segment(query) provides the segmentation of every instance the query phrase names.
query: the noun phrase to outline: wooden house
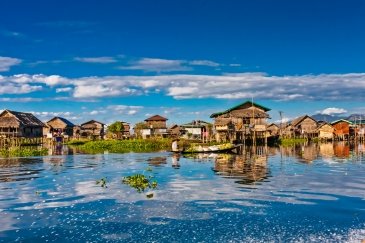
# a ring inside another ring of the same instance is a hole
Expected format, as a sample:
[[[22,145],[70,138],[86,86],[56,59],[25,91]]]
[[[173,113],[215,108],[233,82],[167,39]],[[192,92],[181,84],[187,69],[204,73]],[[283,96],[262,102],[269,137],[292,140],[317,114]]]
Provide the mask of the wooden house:
[[[211,125],[210,123],[203,121],[199,120],[195,120],[191,122],[186,124],[181,125],[184,131],[183,133],[184,135],[183,136],[190,139],[190,138],[195,139],[206,141],[207,141],[211,132],[212,123]]]
[[[265,137],[267,125],[267,120],[270,116],[266,113],[271,110],[270,109],[256,103],[249,101],[245,102],[237,105],[222,112],[213,113],[210,117],[215,119],[214,124],[214,128],[216,132],[216,140],[219,141],[230,140],[230,141],[234,140],[241,141],[248,138],[259,138]]]
[[[71,137],[74,135],[73,130],[75,126],[73,123],[64,118],[60,117],[55,117],[50,120],[46,122],[47,130],[48,130],[47,133],[55,134],[54,133],[65,135]]]
[[[5,137],[24,137],[28,138],[37,137],[43,137],[43,127],[46,125],[33,115],[34,114],[8,110],[4,110],[0,115],[0,136]]]
[[[281,133],[281,137],[284,138],[290,138],[294,137],[294,128],[291,123],[290,123],[283,125],[283,127]]]
[[[153,116],[148,118],[144,120],[147,128],[143,129],[142,132],[142,136],[143,138],[159,136],[162,137],[167,137],[168,134],[167,129],[166,122],[168,119],[163,117],[159,115],[155,115]]]
[[[324,140],[333,140],[334,136],[334,127],[330,124],[324,122],[320,124],[317,129],[318,137],[319,139]]]
[[[103,139],[105,134],[105,124],[94,120],[91,120],[82,124],[81,125],[80,137],[98,138]]]
[[[276,124],[273,123],[267,126],[267,132],[269,136],[276,136],[280,135],[280,127]]]
[[[182,129],[179,125],[175,124],[173,125],[172,126],[168,128],[168,133],[171,137],[176,138],[180,137],[183,131],[183,127]]]
[[[296,137],[310,138],[317,137],[317,129],[318,125],[316,120],[311,117],[307,115],[305,115],[294,119],[291,123],[292,128],[293,126],[293,132],[294,132],[293,136]]]
[[[342,119],[330,123],[334,127],[334,131],[335,139],[340,140],[347,140],[349,139],[350,131],[350,125],[352,125],[352,123],[350,121]]]
[[[130,123],[124,122],[122,121],[123,128],[123,132],[122,136],[125,138],[129,138],[131,134],[130,135],[131,126],[130,128]]]

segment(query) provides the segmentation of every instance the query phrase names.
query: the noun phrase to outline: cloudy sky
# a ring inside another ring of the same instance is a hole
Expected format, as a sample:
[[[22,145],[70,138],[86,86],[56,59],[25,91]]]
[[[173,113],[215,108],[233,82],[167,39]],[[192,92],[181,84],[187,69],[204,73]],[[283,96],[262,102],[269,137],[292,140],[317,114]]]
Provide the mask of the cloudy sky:
[[[230,0],[183,0],[84,1],[15,0],[0,2],[0,110],[6,109],[33,112],[44,121],[56,115],[65,117],[78,124],[92,118],[107,123],[118,120],[134,123],[156,114],[167,117],[170,123],[184,123],[196,119],[210,121],[209,114],[226,109],[252,98],[257,102],[272,109],[270,113],[273,122],[279,119],[279,111],[284,111],[284,117],[290,119],[303,114],[338,114],[365,113],[365,1],[309,0],[296,1],[288,0]]]

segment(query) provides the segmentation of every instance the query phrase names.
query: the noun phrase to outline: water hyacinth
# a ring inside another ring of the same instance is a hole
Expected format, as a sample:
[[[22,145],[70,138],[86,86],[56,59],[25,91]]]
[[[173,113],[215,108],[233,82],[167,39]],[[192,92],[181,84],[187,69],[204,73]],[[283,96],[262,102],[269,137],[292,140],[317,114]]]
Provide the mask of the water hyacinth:
[[[153,189],[157,188],[158,184],[157,181],[153,181],[151,180],[152,176],[150,176],[146,177],[145,175],[141,174],[137,174],[129,176],[123,178],[122,181],[123,184],[126,184],[133,188],[135,188],[139,193],[143,192],[147,189]]]

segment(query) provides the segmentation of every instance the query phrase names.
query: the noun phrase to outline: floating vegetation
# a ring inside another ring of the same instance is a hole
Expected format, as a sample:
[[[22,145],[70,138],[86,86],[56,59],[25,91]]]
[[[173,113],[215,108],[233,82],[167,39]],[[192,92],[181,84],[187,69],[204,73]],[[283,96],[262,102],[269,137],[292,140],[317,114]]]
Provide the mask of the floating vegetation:
[[[103,153],[104,151],[108,151],[111,153],[117,153],[140,152],[153,152],[163,150],[169,150],[171,147],[171,139],[166,139],[146,139],[124,140],[108,140],[88,141],[82,144],[73,143],[75,144],[68,144],[75,146],[80,150],[87,153]]]
[[[104,188],[107,188],[107,179],[108,178],[104,177],[98,180],[96,180],[96,184],[99,185]]]
[[[0,157],[24,157],[39,156],[43,156],[48,154],[48,149],[44,148],[31,148],[13,147],[9,147],[11,148],[6,148],[0,149]]]
[[[303,138],[282,138],[284,139],[279,139],[278,144],[282,145],[283,146],[292,146],[298,144],[302,144],[307,142],[307,139]]]
[[[146,177],[145,175],[141,174],[136,174],[134,175],[128,176],[123,178],[122,181],[123,184],[126,184],[135,189],[140,193],[143,192],[148,189],[153,189],[157,188],[158,184],[157,181],[154,181],[150,180],[154,177],[150,176]],[[151,198],[153,197],[153,193],[148,193],[146,196],[149,198]]]

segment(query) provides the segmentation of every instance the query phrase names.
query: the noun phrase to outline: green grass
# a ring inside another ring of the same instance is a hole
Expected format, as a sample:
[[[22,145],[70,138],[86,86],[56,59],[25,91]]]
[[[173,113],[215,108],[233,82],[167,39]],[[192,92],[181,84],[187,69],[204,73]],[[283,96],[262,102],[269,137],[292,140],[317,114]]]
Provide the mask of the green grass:
[[[170,150],[172,141],[173,140],[161,138],[159,139],[148,139],[142,140],[144,139],[126,140],[108,140],[88,141],[81,145],[75,146],[80,150],[87,153],[101,153],[107,151],[113,153],[141,152],[151,152],[163,150]]]
[[[278,144],[279,144],[283,146],[291,146],[297,144],[299,144],[307,142],[307,139],[303,138],[283,138],[278,140]]]
[[[39,156],[43,156],[48,154],[48,149],[44,148],[30,148],[14,147],[13,147],[5,149],[5,148],[0,149],[0,157],[24,157]]]

